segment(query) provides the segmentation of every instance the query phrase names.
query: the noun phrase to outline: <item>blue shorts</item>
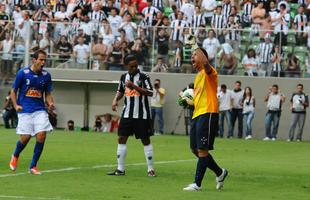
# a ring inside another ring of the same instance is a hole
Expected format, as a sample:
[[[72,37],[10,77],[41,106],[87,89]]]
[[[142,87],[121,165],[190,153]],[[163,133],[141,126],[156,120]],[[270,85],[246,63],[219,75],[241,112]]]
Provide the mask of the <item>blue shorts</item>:
[[[191,120],[190,141],[190,145],[191,149],[214,150],[213,146],[216,134],[217,134],[218,130],[218,126],[219,114],[217,113],[206,113],[195,118]]]

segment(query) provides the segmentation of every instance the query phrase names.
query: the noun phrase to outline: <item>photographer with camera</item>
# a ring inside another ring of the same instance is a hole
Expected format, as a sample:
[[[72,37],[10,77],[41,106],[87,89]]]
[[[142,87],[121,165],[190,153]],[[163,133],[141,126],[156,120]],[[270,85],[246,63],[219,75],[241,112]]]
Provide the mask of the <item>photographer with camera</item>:
[[[16,127],[17,123],[17,116],[16,111],[13,105],[10,95],[10,91],[9,91],[4,103],[3,117],[4,125],[5,123],[5,128],[7,129],[11,128]],[[11,121],[11,126],[10,123],[10,119]]]
[[[154,84],[154,90],[153,95],[151,98],[151,105],[152,117],[153,129],[154,127],[156,115],[158,117],[159,129],[159,134],[163,134],[164,123],[163,116],[163,106],[165,102],[165,89],[160,86],[161,82],[159,79],[155,79]],[[155,133],[157,132],[156,130]]]
[[[298,123],[298,125],[297,135],[296,140],[299,141],[303,140],[302,139],[303,129],[305,123],[306,115],[306,109],[309,105],[308,95],[303,92],[303,85],[298,83],[296,92],[292,94],[292,96],[290,102],[290,109],[292,112],[292,118],[289,131],[289,136],[288,140],[289,142],[293,140],[294,139],[295,129]]]

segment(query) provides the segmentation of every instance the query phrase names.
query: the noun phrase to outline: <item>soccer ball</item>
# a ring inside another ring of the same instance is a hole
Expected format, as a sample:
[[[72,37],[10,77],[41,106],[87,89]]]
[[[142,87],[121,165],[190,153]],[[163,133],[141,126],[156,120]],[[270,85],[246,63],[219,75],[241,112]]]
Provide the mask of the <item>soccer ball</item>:
[[[192,89],[186,89],[185,91],[181,93],[180,98],[178,100],[178,104],[181,106],[185,106],[190,105],[190,106],[194,105],[194,90]]]

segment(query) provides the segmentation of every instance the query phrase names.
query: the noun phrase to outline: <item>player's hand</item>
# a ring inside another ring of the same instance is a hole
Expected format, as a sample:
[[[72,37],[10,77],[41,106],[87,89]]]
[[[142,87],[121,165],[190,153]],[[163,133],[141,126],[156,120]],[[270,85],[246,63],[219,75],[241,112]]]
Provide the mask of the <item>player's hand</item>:
[[[118,103],[116,100],[113,100],[112,105],[112,111],[116,111],[115,112],[117,111]]]
[[[127,81],[126,83],[126,87],[128,87],[130,89],[134,89],[134,83],[131,81]]]
[[[16,105],[15,108],[16,112],[18,112],[22,111],[23,107],[19,105]]]
[[[48,106],[48,110],[51,111],[55,110],[55,107],[53,103],[50,103]]]

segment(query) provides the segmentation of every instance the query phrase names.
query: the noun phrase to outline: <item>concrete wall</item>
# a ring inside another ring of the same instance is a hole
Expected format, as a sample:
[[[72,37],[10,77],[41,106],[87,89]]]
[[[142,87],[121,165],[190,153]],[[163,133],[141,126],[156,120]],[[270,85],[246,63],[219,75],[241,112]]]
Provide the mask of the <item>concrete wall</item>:
[[[111,107],[111,103],[117,88],[117,82],[123,72],[95,71],[86,71],[72,70],[68,71],[52,69],[50,71],[54,80],[54,93],[59,120],[59,126],[63,128],[69,119],[73,119],[79,127],[83,126],[85,102],[88,100],[85,97],[85,91],[89,91],[89,127],[93,125],[95,115],[108,112],[112,113]],[[310,93],[310,79],[264,78],[252,77],[220,76],[220,84],[225,83],[231,90],[236,80],[242,81],[242,87],[248,86],[252,87],[257,104],[255,117],[253,121],[253,137],[260,138],[264,137],[264,118],[266,111],[266,105],[263,100],[269,88],[272,84],[278,84],[282,93],[288,98],[283,106],[283,111],[280,123],[279,134],[279,138],[287,138],[291,116],[289,110],[289,99],[297,84],[300,83],[304,84],[306,93]],[[159,78],[162,82],[162,87],[166,88],[167,93],[166,102],[164,107],[165,129],[165,133],[170,133],[174,128],[181,109],[176,103],[176,101],[179,91],[183,89],[186,85],[194,80],[194,75],[187,74],[150,73],[152,80]],[[310,121],[308,116],[304,130],[304,139],[310,140]],[[184,120],[182,119],[177,128],[175,133],[184,133]],[[78,83],[78,79],[86,82],[101,81],[101,83]],[[119,106],[119,113],[120,113],[122,106]],[[72,83],[67,81],[72,79]],[[88,89],[84,88],[88,84]],[[237,126],[236,123],[235,136]]]

